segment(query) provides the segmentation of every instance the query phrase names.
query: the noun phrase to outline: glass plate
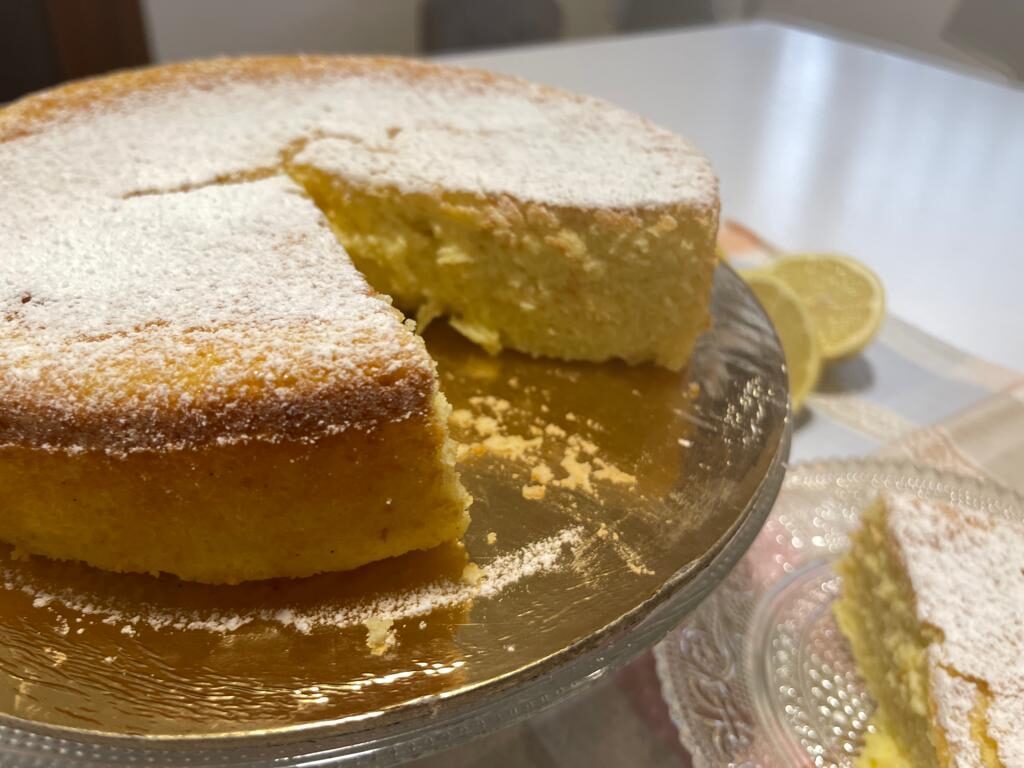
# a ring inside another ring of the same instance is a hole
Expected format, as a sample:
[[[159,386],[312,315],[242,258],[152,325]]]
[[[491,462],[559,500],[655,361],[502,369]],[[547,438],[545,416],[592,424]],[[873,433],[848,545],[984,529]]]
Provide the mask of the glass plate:
[[[997,484],[917,466],[901,461],[867,459],[800,464],[789,471],[770,519],[735,570],[689,618],[654,649],[663,691],[684,742],[692,749],[696,768],[730,766],[741,768],[792,768],[796,766],[850,766],[862,743],[873,707],[848,647],[833,618],[831,604],[841,586],[831,567],[846,547],[861,511],[883,489],[907,492],[1014,519],[1024,519],[1024,499]]]
[[[75,564],[13,560],[0,549],[0,765],[46,765],[58,754],[66,765],[255,765],[395,764],[528,716],[616,667],[664,635],[721,580],[754,539],[778,491],[789,446],[788,398],[782,354],[769,322],[742,282],[724,265],[716,272],[711,328],[700,341],[687,375],[644,366],[568,364],[511,354],[490,357],[439,324],[426,333],[451,405],[462,476],[475,500],[466,544],[410,555],[345,574],[227,587],[202,586],[165,578],[109,574]]]

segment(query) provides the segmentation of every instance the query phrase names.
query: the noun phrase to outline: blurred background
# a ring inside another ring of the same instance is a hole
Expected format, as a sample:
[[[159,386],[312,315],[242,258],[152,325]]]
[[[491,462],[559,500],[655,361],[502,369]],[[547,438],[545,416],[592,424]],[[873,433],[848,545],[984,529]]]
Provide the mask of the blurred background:
[[[422,55],[576,38],[598,37],[700,24],[728,23],[751,18],[773,19],[829,32],[955,66],[968,67],[998,79],[1019,83],[1024,77],[1024,0],[286,0],[0,0],[0,102],[66,80],[122,67],[223,54],[294,52],[368,52]]]

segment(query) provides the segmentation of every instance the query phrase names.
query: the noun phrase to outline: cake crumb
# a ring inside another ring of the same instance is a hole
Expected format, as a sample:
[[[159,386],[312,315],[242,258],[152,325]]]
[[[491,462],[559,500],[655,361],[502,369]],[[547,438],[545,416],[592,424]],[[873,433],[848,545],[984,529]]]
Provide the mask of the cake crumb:
[[[427,627],[427,623],[425,620],[421,620],[418,625],[419,630],[425,630]]]
[[[474,418],[472,412],[467,409],[454,409],[449,416],[449,423],[453,426],[458,428],[467,429],[473,424]]]
[[[599,527],[596,533],[597,537],[605,540],[609,535],[609,530],[606,524],[602,522]]]
[[[689,440],[684,438],[680,438],[676,441],[680,446],[688,448],[692,447],[693,443]]]
[[[491,436],[498,433],[498,423],[493,417],[487,416],[479,416],[474,419],[473,427],[478,434],[483,437]]]
[[[527,439],[516,435],[492,435],[484,440],[482,444],[486,451],[496,456],[518,460],[523,458],[529,453],[539,448],[542,444],[542,438]]]
[[[366,644],[372,655],[381,656],[397,644],[397,638],[393,626],[395,621],[390,618],[372,617],[365,620],[364,625],[367,630]]]
[[[545,434],[555,437],[565,437],[567,433],[563,428],[553,423],[549,423],[544,428]]]
[[[522,497],[528,500],[543,500],[546,495],[546,486],[542,485],[524,485],[522,488]]]
[[[497,540],[497,536],[496,532],[492,531],[487,533],[486,540],[487,544],[493,546]]]
[[[470,586],[477,587],[483,582],[483,574],[480,568],[476,563],[471,562],[466,564],[462,572],[461,578],[462,582]]]
[[[510,644],[506,646],[506,651],[509,652],[513,652],[516,650],[516,646],[514,644]]]
[[[544,463],[539,463],[531,468],[530,478],[532,482],[542,485],[548,484],[554,477],[552,470]]]
[[[608,463],[598,458],[595,461],[599,468],[593,474],[594,479],[605,480],[614,484],[627,485],[635,485],[637,481],[634,475],[627,473]]]
[[[474,396],[469,399],[470,403],[475,406],[483,406],[488,408],[494,413],[499,416],[510,410],[512,406],[511,402],[506,399],[493,396],[494,395],[486,395],[484,396]]]
[[[570,490],[581,490],[589,494],[593,494],[593,487],[590,479],[593,467],[589,461],[579,461],[579,448],[569,446],[559,465],[567,472],[566,477],[557,480],[555,484]]]
[[[462,462],[471,458],[479,458],[487,453],[485,446],[479,443],[466,444],[462,443],[456,443],[456,462]]]
[[[577,421],[577,417],[576,416],[573,412],[567,412],[565,415],[565,419],[568,421],[573,422]]]

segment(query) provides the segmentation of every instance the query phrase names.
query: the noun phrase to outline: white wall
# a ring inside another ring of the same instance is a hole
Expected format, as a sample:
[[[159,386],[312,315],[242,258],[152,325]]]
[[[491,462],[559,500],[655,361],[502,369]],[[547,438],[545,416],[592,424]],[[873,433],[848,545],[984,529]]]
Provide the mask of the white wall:
[[[154,60],[159,62],[224,54],[307,52],[397,53],[413,54],[417,47],[417,0],[142,0]]]

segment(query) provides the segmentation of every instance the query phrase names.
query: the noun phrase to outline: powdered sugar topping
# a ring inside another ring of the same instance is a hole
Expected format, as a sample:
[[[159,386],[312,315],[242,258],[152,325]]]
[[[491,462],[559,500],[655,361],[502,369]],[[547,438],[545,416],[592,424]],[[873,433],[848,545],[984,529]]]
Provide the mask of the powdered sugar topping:
[[[314,416],[320,429],[375,415],[363,393],[375,384],[383,390],[407,368],[426,381],[433,371],[421,344],[401,324],[401,316],[373,294],[339,247],[316,207],[284,176],[249,183],[209,187],[188,192],[71,204],[61,221],[28,233],[15,232],[0,263],[0,298],[4,319],[0,349],[0,397],[13,413],[0,430],[2,441],[29,440],[72,447],[94,422],[99,430],[83,442],[111,447],[157,447],[187,436],[171,425],[161,430],[154,413],[200,412],[221,423],[220,438],[275,431],[274,423],[254,421],[240,403],[260,401],[262,416],[294,414],[294,403],[316,403],[319,393],[333,392],[340,401]],[[393,385],[392,400],[405,398],[407,408],[423,406],[424,394],[406,391],[399,381]],[[128,420],[115,435],[109,428],[114,418]],[[43,399],[47,420],[32,405]]]
[[[974,708],[973,694],[982,686],[991,698],[987,715],[991,737],[998,743],[1000,757],[1005,765],[1024,765],[1024,741],[1018,726],[1024,715],[1024,525],[958,508],[906,496],[891,496],[887,498],[888,524],[900,548],[916,595],[919,620],[941,631],[942,639],[931,648],[931,661],[944,669],[944,677],[955,676],[961,683],[943,685],[948,699],[941,703],[949,720]],[[981,765],[980,758],[973,762],[967,756],[974,749],[963,743],[957,765]],[[970,693],[972,701],[961,700]]]
[[[0,442],[71,448],[101,443],[108,451],[159,447],[188,441],[189,435],[158,427],[153,419],[176,409],[191,413],[197,424],[240,417],[238,424],[221,424],[224,439],[274,431],[272,424],[254,425],[238,405],[253,389],[277,403],[275,420],[296,410],[295,372],[321,390],[346,389],[346,412],[312,414],[320,431],[375,417],[362,384],[384,377],[392,391],[382,399],[391,415],[422,407],[432,370],[425,353],[382,302],[372,297],[314,208],[282,175],[288,161],[311,165],[367,185],[387,185],[418,192],[450,190],[558,205],[623,209],[662,205],[716,206],[716,182],[706,160],[685,140],[607,104],[506,78],[407,61],[312,59],[218,61],[124,75],[37,98],[0,112],[0,221],[6,238],[0,249],[0,398],[13,409]],[[121,428],[119,442],[104,443],[106,419],[131,412],[142,421]],[[196,189],[242,176],[246,183]],[[381,359],[410,375],[381,370]]]
[[[443,189],[502,195],[554,205],[624,208],[677,204],[715,205],[718,185],[706,159],[685,140],[605,102],[564,93],[511,78],[410,62],[314,59],[265,65],[263,71],[245,62],[204,62],[155,88],[141,87],[48,126],[47,130],[0,147],[0,162],[10,174],[4,193],[24,186],[45,187],[65,200],[71,195],[121,195],[141,189],[166,189],[278,164],[282,153],[308,144],[298,159],[366,181],[421,191]]]
[[[152,605],[137,605],[128,611],[114,598],[85,595],[70,591],[54,594],[44,591],[13,569],[0,574],[2,587],[9,591],[17,590],[33,597],[33,607],[39,609],[60,605],[81,616],[88,616],[133,632],[142,627],[158,630],[199,631],[226,634],[234,632],[254,622],[270,622],[305,634],[322,627],[341,628],[358,626],[374,620],[398,621],[427,615],[436,610],[453,607],[475,599],[490,599],[532,576],[565,568],[574,560],[568,555],[579,547],[584,539],[582,526],[570,526],[547,537],[500,555],[481,567],[476,582],[441,580],[413,589],[391,592],[367,601],[337,606],[326,604],[309,607],[258,609],[245,612],[206,612],[171,610]]]

